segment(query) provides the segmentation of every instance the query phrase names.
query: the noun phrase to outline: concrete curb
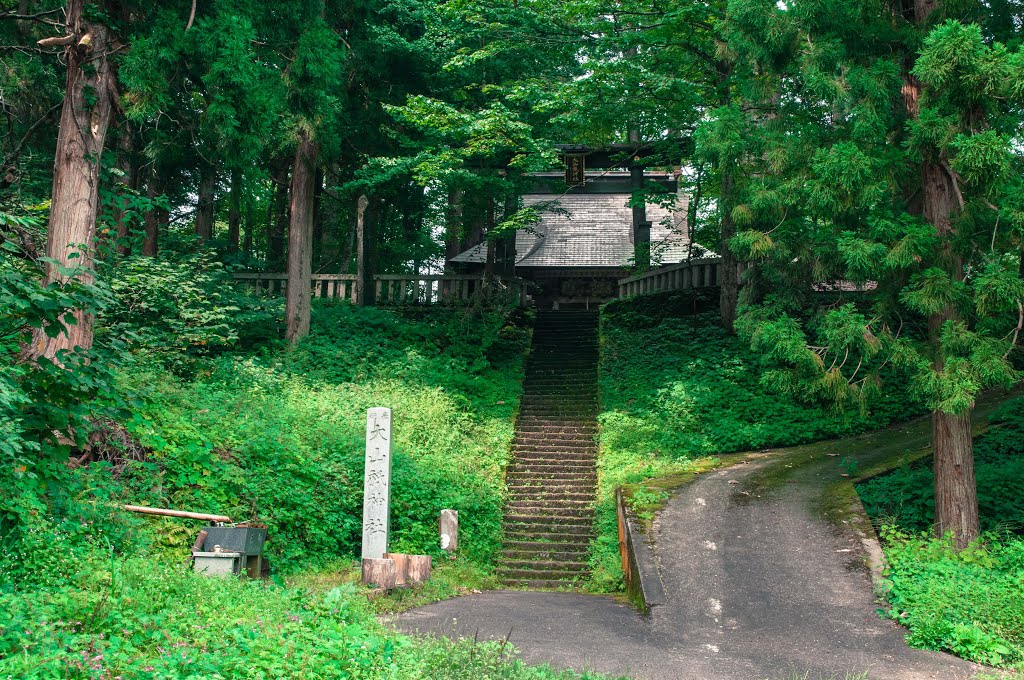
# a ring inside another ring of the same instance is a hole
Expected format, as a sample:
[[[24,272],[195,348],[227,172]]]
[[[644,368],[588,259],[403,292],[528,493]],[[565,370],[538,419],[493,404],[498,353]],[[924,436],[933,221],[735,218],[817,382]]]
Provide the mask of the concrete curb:
[[[632,604],[646,614],[653,607],[665,602],[664,586],[657,568],[649,535],[641,529],[641,525],[627,505],[621,487],[616,492],[620,553],[628,597]]]

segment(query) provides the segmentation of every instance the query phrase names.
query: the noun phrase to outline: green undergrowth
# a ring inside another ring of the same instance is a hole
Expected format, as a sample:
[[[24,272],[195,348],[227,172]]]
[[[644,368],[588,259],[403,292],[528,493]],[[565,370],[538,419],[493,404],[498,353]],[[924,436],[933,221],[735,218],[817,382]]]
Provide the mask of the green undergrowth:
[[[885,587],[890,608],[885,615],[908,627],[908,644],[919,648],[947,651],[970,660],[992,666],[1024,669],[1024,541],[1011,535],[991,532],[967,549],[957,553],[950,540],[935,538],[925,533],[909,534],[892,527],[883,527],[881,534],[888,564]]]
[[[460,546],[465,556],[487,566],[498,548],[502,504],[501,475],[507,463],[528,332],[506,324],[502,315],[431,309],[430,315],[356,308],[346,304],[326,304],[315,308],[311,336],[292,351],[275,344],[247,354],[233,353],[208,361],[186,380],[152,362],[138,362],[124,373],[125,389],[142,396],[143,404],[128,423],[128,430],[149,453],[143,463],[127,465],[120,497],[136,503],[216,512],[242,519],[258,519],[271,527],[268,549],[277,569],[287,572],[357,555],[361,541],[362,474],[366,409],[379,405],[393,408],[390,548],[396,552],[439,555],[436,518],[443,507],[460,510]]]
[[[397,588],[391,591],[370,594],[371,607],[377,614],[393,614],[431,603],[499,587],[498,581],[491,572],[465,557],[459,556],[434,559],[430,579],[423,583]],[[360,579],[359,562],[340,562],[324,568],[300,572],[286,579],[287,585],[325,592],[331,588],[357,584]]]
[[[1024,397],[1007,400],[990,416],[991,427],[975,438],[974,445],[980,517],[984,537],[966,550],[956,553],[949,540],[929,535],[934,519],[934,480],[930,456],[919,457],[897,469],[859,484],[856,489],[872,521],[878,526],[888,564],[884,586],[890,606],[887,615],[909,627],[908,642],[917,647],[946,651],[988,665],[1024,669],[1024,538],[1019,534],[1024,527],[1024,469],[1020,452],[1024,451]]]
[[[1024,455],[1024,397],[1009,399],[990,416],[991,428],[974,441],[975,464],[981,524],[984,530],[999,531],[1024,531]],[[891,524],[909,533],[930,529],[934,522],[934,477],[930,457],[923,457],[886,474],[872,478],[858,485],[857,490],[868,513],[879,524]]]
[[[603,307],[601,321],[599,494],[597,520],[598,537],[592,549],[593,587],[599,590],[616,590],[621,582],[613,490],[625,484],[640,514],[652,514],[669,495],[673,479],[683,484],[696,466],[713,466],[715,461],[703,461],[723,454],[847,437],[887,425],[920,410],[897,382],[864,413],[836,413],[823,406],[798,402],[794,397],[774,392],[763,383],[764,359],[743,340],[729,334],[720,326],[713,300],[699,293],[686,292],[653,295],[611,302]],[[663,484],[646,480],[667,479]]]
[[[515,649],[499,642],[406,638],[378,622],[365,597],[351,583],[328,589],[285,587],[259,581],[198,577],[170,563],[96,556],[69,581],[13,594],[0,591],[0,676],[27,680],[121,678],[125,680],[263,678],[326,679],[330,678],[449,679],[566,680],[598,676],[554,671],[545,667],[529,667],[515,658]]]

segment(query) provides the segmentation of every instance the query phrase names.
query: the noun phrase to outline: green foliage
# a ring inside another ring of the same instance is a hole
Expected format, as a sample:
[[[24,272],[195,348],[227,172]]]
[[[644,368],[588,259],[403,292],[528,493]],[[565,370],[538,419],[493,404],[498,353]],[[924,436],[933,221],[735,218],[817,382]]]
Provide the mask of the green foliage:
[[[106,308],[111,299],[108,289],[100,284],[85,283],[73,276],[76,272],[52,262],[62,279],[44,285],[41,271],[35,264],[16,257],[18,250],[11,241],[0,242],[0,308],[5,312],[0,318],[0,498],[0,529],[9,526],[29,510],[16,499],[40,493],[50,483],[64,474],[64,461],[71,447],[85,443],[97,417],[116,415],[121,400],[113,388],[113,366],[120,361],[119,343],[112,343],[87,350],[61,351],[53,361],[46,357],[31,358],[34,338],[55,337],[77,322],[70,312],[75,309],[94,314]],[[0,223],[10,225],[15,219],[0,212]]]
[[[597,677],[524,666],[507,644],[427,639],[416,642],[379,624],[364,597],[352,584],[321,592],[282,588],[257,581],[207,578],[186,573],[182,566],[135,558],[85,566],[71,579],[46,589],[15,593],[0,591],[0,674],[30,680],[112,677],[151,678],[230,678],[234,677],[313,678],[478,678],[500,680],[566,680]],[[58,554],[63,546],[58,536],[51,549]]]
[[[1024,458],[1019,454],[1024,448],[1024,399],[1018,398],[1006,402],[992,417],[993,427],[975,439],[974,451],[981,529],[990,531],[1011,529],[1017,531],[1024,529]],[[858,485],[857,490],[868,513],[877,524],[891,524],[905,532],[928,531],[934,523],[934,477],[929,458],[886,474],[872,478]]]
[[[292,351],[270,349],[262,359],[228,355],[206,363],[186,382],[141,359],[124,374],[124,388],[136,391],[145,402],[126,427],[151,454],[147,462],[128,464],[122,495],[141,503],[219,512],[240,518],[258,517],[272,528],[269,548],[279,569],[290,571],[357,554],[360,541],[365,414],[368,407],[389,405],[395,413],[391,548],[400,552],[439,554],[436,529],[438,512],[447,506],[464,512],[459,541],[465,555],[486,566],[498,548],[502,505],[501,478],[513,433],[511,419],[519,394],[525,336],[496,315],[468,320],[463,311],[431,310],[419,320],[391,311],[353,308],[346,303],[315,307],[312,335]]]
[[[934,538],[924,534],[909,534],[887,526],[882,533],[888,565],[886,580],[891,608],[886,615],[909,627],[908,643],[916,647],[948,651],[968,659],[993,666],[1019,665],[1024,659],[1024,541],[1000,534],[986,534],[983,540],[962,551],[957,551],[951,540]]]
[[[178,258],[128,257],[116,262],[105,273],[105,277],[115,301],[101,317],[101,335],[125,339],[131,348],[157,355],[176,365],[229,346],[239,337],[234,327],[233,313],[239,311],[230,301],[230,279],[222,264],[215,259],[212,252],[205,250]]]

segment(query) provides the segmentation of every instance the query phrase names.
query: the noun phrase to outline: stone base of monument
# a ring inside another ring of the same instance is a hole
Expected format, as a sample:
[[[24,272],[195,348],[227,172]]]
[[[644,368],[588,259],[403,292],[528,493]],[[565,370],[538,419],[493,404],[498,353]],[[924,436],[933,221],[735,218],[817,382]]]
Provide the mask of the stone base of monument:
[[[429,580],[432,566],[432,557],[425,555],[416,555],[396,553],[386,553],[384,557],[392,559],[395,563],[397,575],[397,585],[415,585]]]
[[[362,584],[367,585],[373,585],[388,590],[398,587],[417,585],[430,579],[432,559],[429,555],[416,555],[397,553],[386,553],[383,559],[366,558],[362,559]]]
[[[365,585],[374,585],[380,588],[387,589],[392,589],[396,587],[397,583],[397,577],[396,564],[394,560],[386,558],[362,558],[362,575],[361,582]]]

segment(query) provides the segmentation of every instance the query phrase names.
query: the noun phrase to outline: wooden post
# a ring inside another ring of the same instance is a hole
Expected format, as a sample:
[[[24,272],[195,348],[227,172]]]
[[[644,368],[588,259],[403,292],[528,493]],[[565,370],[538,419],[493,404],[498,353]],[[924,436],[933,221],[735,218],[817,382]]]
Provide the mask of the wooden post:
[[[439,523],[440,545],[441,549],[449,553],[455,553],[458,545],[458,515],[457,511],[449,509],[444,509],[440,511]]]
[[[408,563],[406,577],[407,584],[415,584],[422,583],[429,580],[431,571],[432,559],[429,555],[408,555]]]
[[[362,561],[362,584],[367,585],[372,584],[385,589],[393,589],[397,584],[396,564],[392,559],[382,558],[364,558]]]

